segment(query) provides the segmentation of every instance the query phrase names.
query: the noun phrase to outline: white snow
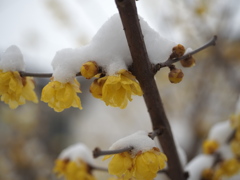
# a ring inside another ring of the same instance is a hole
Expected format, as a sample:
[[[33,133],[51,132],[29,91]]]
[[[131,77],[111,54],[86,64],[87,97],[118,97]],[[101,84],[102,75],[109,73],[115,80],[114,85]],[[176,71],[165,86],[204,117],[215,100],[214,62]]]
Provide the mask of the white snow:
[[[77,49],[65,49],[58,51],[53,60],[52,64],[54,71],[54,79],[61,82],[65,82],[72,78],[79,71],[81,64],[87,61],[91,60],[96,61],[98,65],[104,68],[108,75],[113,75],[118,71],[122,69],[126,69],[132,62],[131,56],[125,35],[122,24],[119,14],[115,14],[102,26],[93,38],[91,42],[87,45]],[[150,61],[153,63],[157,63],[165,61],[171,54],[172,48],[177,44],[162,37],[154,30],[140,17],[140,22],[144,38]]]
[[[59,159],[68,159],[72,161],[79,162],[78,160],[80,159],[91,165],[93,165],[94,159],[93,161],[92,153],[88,148],[87,146],[81,143],[77,143],[79,144],[75,144],[68,147],[61,152],[59,156]]]
[[[184,55],[185,55],[190,52],[194,50],[191,48],[187,48],[185,51]]]
[[[2,54],[0,60],[1,58],[0,65],[0,69],[6,71],[23,71],[24,69],[25,64],[24,63],[23,56],[20,50],[16,45],[11,45],[13,46],[8,47],[4,53]]]
[[[208,139],[210,140],[214,140],[218,142],[219,144],[223,144],[226,143],[227,140],[233,131],[233,129],[232,128],[229,120],[221,122],[215,124],[210,130],[209,134],[208,135]]]
[[[145,131],[139,131],[135,133],[118,140],[108,149],[112,150],[116,150],[125,148],[129,147],[133,147],[132,154],[134,156],[140,151],[144,152],[149,150],[153,148],[153,147],[157,147],[154,141],[149,137],[147,132]]]
[[[188,180],[196,180],[200,179],[202,171],[205,169],[210,168],[212,165],[214,160],[214,156],[201,154],[197,156],[188,163],[185,169],[189,174],[189,176]]]

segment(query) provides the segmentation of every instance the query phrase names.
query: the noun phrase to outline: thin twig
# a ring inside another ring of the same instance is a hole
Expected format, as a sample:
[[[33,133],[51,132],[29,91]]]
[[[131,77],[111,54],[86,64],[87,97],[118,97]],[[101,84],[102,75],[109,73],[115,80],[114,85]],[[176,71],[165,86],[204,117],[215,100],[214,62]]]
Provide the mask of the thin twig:
[[[26,77],[27,76],[41,78],[51,78],[53,74],[51,73],[33,73],[21,71],[19,72],[21,77]],[[75,75],[77,76],[81,76],[81,73],[80,72]]]
[[[132,147],[126,147],[126,148],[115,150],[105,150],[103,151],[99,148],[95,148],[93,151],[93,157],[96,158],[100,156],[105,155],[118,154],[123,152],[130,151],[134,148]]]
[[[96,166],[94,165],[95,166],[92,165],[90,166],[92,170],[104,171],[108,171],[108,169],[103,167]]]
[[[216,44],[217,37],[215,34],[212,39],[208,42],[202,46],[182,56],[178,58],[169,59],[162,63],[159,63],[155,65],[153,65],[153,69],[155,73],[162,68],[165,67],[172,65],[172,64],[177,62],[183,59],[188,58],[188,57],[193,55],[211,46],[215,46]]]

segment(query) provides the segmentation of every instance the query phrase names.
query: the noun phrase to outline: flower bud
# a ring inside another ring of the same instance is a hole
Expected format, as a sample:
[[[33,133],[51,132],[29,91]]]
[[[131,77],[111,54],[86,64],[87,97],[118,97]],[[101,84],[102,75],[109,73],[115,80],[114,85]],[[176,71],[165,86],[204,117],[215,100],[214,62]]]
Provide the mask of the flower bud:
[[[81,74],[81,75],[87,79],[89,79],[93,77],[97,74],[98,74],[99,69],[97,63],[94,61],[89,61],[85,63],[81,66],[80,70]]]
[[[169,81],[172,83],[177,83],[181,82],[184,75],[181,69],[172,69],[169,73],[168,78],[169,76]]]
[[[181,65],[184,67],[191,67],[195,65],[195,59],[191,56],[188,57],[184,59],[180,60]]]
[[[172,50],[172,54],[170,55],[170,59],[177,58],[178,58],[184,55],[185,51],[185,47],[183,45],[179,44],[175,46],[174,46]]]

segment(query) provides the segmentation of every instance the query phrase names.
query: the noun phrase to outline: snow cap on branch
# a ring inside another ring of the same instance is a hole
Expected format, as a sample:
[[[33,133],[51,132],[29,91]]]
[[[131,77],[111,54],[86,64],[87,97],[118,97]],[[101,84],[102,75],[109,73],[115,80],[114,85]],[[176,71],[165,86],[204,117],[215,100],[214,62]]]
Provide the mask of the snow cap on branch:
[[[53,75],[55,80],[62,82],[70,81],[75,74],[79,72],[80,66],[84,63],[88,61],[94,61],[106,71],[107,75],[112,75],[122,69],[127,69],[127,65],[128,66],[132,64],[132,60],[131,56],[125,35],[122,24],[119,14],[115,14],[107,21],[102,26],[93,38],[91,42],[87,45],[77,49],[65,49],[58,51],[56,55],[53,60],[52,64],[54,71]],[[139,17],[142,30],[144,38],[150,61],[153,63],[157,63],[165,61],[168,58],[172,51],[172,48],[177,44],[160,36],[159,33],[152,29],[143,18]]]
[[[229,120],[226,121],[217,123],[211,128],[211,129],[208,136],[208,139],[217,141],[220,144],[224,144],[228,141],[227,140],[233,131],[233,128],[232,128]]]
[[[79,162],[78,160],[80,159],[89,164],[92,165],[94,161],[92,156],[92,152],[89,150],[87,146],[81,143],[77,143],[79,144],[75,144],[68,147],[61,152],[59,156],[59,159],[69,159],[71,161]]]
[[[134,156],[140,151],[144,152],[150,150],[154,147],[156,147],[156,145],[154,141],[149,137],[147,132],[145,131],[139,131],[135,133],[120,139],[113,144],[109,149],[111,150],[115,150],[122,149],[129,147],[133,147],[132,153],[130,153]]]
[[[4,53],[2,54],[0,60],[1,58],[0,65],[0,69],[6,71],[23,71],[24,69],[25,64],[24,63],[23,56],[20,50],[16,45],[11,45],[13,46],[8,47]]]
[[[188,163],[185,169],[189,174],[189,176],[188,180],[196,180],[200,179],[203,171],[205,169],[211,168],[212,165],[214,161],[214,156],[201,154],[201,155],[196,156],[195,158]]]

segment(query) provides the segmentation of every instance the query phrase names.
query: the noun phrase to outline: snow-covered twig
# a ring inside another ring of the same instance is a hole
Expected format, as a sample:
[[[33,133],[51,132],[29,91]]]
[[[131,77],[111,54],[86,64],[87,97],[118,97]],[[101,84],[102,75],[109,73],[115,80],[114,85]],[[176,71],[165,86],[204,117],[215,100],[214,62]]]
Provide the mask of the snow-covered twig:
[[[193,55],[211,46],[215,46],[216,44],[217,37],[218,36],[214,35],[211,40],[202,46],[182,56],[178,58],[169,59],[162,63],[159,63],[155,65],[153,65],[153,70],[155,73],[161,69],[161,68],[169,66],[183,59],[188,58],[188,57]]]
[[[210,46],[214,46],[216,43],[217,37],[215,34],[211,40],[202,46],[182,56],[178,58],[169,59],[162,63],[154,64],[153,63],[152,68],[154,73],[158,72],[161,68],[171,66],[172,64],[177,62],[183,59],[188,58],[188,57],[193,55],[209,47]],[[44,78],[48,78],[52,77],[52,73],[34,73],[22,71],[19,72],[22,77],[31,76],[29,77]],[[100,66],[99,73],[103,73],[105,72],[102,72],[102,68]],[[128,67],[131,72],[132,70],[132,65]],[[77,76],[81,76],[81,74],[80,72],[75,75]]]

